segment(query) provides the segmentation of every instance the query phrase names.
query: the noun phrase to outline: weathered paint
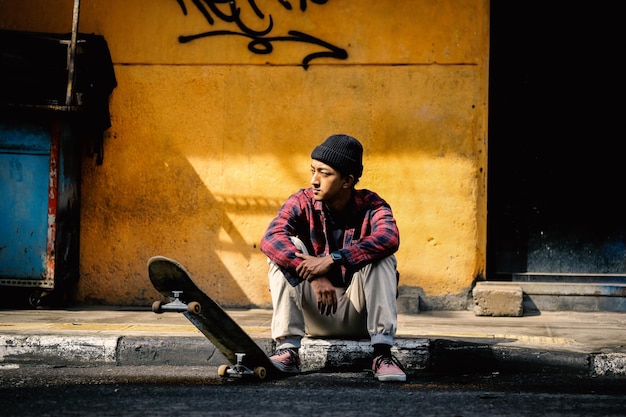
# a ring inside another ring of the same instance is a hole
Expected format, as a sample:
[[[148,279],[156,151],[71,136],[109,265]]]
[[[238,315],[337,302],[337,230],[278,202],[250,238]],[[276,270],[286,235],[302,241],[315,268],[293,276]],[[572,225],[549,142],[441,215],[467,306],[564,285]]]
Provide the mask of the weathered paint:
[[[26,125],[3,119],[0,122],[0,193],[2,197],[0,204],[0,284],[4,285],[6,280],[36,280],[36,285],[46,276],[45,266],[48,218],[47,220],[49,176],[50,134],[46,124],[34,123]]]
[[[248,48],[250,40],[240,36],[217,36],[180,44],[179,37],[211,30],[230,30],[232,26],[218,18],[212,27],[191,2],[162,1],[82,0],[80,32],[101,34],[107,39],[119,84],[111,96],[112,128],[106,133],[104,165],[85,159],[83,166],[79,302],[148,305],[157,295],[146,278],[146,259],[158,254],[178,259],[220,303],[233,306],[269,306],[265,259],[258,249],[258,240],[287,195],[308,184],[309,151],[331,133],[346,132],[362,140],[365,148],[365,171],[360,186],[378,191],[393,207],[401,230],[401,247],[398,256],[402,287],[417,288],[427,297],[467,297],[474,279],[483,273],[485,264],[486,195],[486,140],[489,4],[488,0],[455,0],[412,2],[328,2],[323,5],[307,3],[307,10],[287,10],[278,2],[258,3],[266,11],[265,20],[246,20],[264,29],[271,14],[275,36],[295,30],[315,36],[347,51],[347,59],[328,57],[311,60],[308,70],[302,68],[303,57],[320,50],[307,42],[276,42],[270,54],[253,54]],[[0,28],[65,33],[71,31],[72,1],[60,2],[52,9],[45,0],[0,2]],[[181,12],[180,2],[187,5],[187,15]]]
[[[60,156],[60,147],[61,121],[59,117],[54,117],[51,124],[50,147],[50,160],[49,177],[48,200],[48,230],[46,244],[45,275],[44,278],[45,283],[44,288],[54,288],[55,264],[55,253],[57,221],[58,187],[58,179],[59,173],[58,164]]]
[[[68,337],[56,335],[28,335],[24,336],[8,335],[0,335],[0,362],[8,362],[30,364],[63,365],[70,363],[87,363],[95,365],[115,364],[119,336],[106,336],[72,335]]]

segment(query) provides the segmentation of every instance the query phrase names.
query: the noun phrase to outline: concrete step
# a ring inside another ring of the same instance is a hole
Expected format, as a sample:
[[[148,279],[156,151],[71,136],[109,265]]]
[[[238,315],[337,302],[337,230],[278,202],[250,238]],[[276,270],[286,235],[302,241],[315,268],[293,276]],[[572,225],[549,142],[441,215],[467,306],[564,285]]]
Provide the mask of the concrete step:
[[[514,282],[530,282],[547,283],[551,282],[566,283],[599,283],[608,284],[612,283],[619,284],[626,284],[626,275],[622,274],[594,273],[595,274],[588,273],[584,274],[580,273],[542,272],[527,272],[523,273],[515,273],[511,274],[511,280]]]
[[[493,287],[517,289],[521,287],[523,294],[523,311],[567,311],[590,312],[626,312],[626,283],[612,282],[562,282],[516,281],[510,282],[490,281],[477,283],[477,287],[486,288]]]

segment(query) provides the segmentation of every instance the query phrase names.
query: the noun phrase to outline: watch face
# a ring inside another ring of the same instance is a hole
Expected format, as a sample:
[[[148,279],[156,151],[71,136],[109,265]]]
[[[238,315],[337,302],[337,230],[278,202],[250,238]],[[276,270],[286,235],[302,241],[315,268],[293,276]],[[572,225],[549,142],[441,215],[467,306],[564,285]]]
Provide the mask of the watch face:
[[[332,251],[331,256],[333,260],[334,261],[338,261],[342,260],[342,255],[338,252],[333,252]]]

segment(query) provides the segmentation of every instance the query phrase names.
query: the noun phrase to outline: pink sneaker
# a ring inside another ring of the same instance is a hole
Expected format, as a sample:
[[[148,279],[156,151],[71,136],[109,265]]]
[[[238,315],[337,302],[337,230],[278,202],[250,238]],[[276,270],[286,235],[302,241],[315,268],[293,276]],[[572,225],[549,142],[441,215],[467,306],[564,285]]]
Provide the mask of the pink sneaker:
[[[276,352],[269,358],[277,368],[284,372],[296,374],[301,372],[301,367],[299,355],[297,351],[293,349],[287,348],[276,350]]]
[[[372,369],[374,372],[374,377],[381,381],[397,381],[402,382],[406,381],[406,375],[398,361],[392,356],[386,356],[380,355],[375,358],[373,362]]]

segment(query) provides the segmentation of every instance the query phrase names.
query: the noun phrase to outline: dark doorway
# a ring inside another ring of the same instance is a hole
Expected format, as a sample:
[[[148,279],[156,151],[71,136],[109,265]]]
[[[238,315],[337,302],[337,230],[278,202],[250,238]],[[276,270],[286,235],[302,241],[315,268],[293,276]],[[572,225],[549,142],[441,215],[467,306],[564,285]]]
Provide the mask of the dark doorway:
[[[625,175],[622,146],[625,136],[620,122],[621,82],[616,59],[623,49],[612,21],[620,14],[615,10],[594,10],[571,3],[518,2],[492,1],[491,5],[489,123],[487,280],[508,280],[517,273],[557,275],[564,279],[595,275],[609,277],[616,282],[626,282],[620,275],[626,276],[626,209],[622,181]]]

